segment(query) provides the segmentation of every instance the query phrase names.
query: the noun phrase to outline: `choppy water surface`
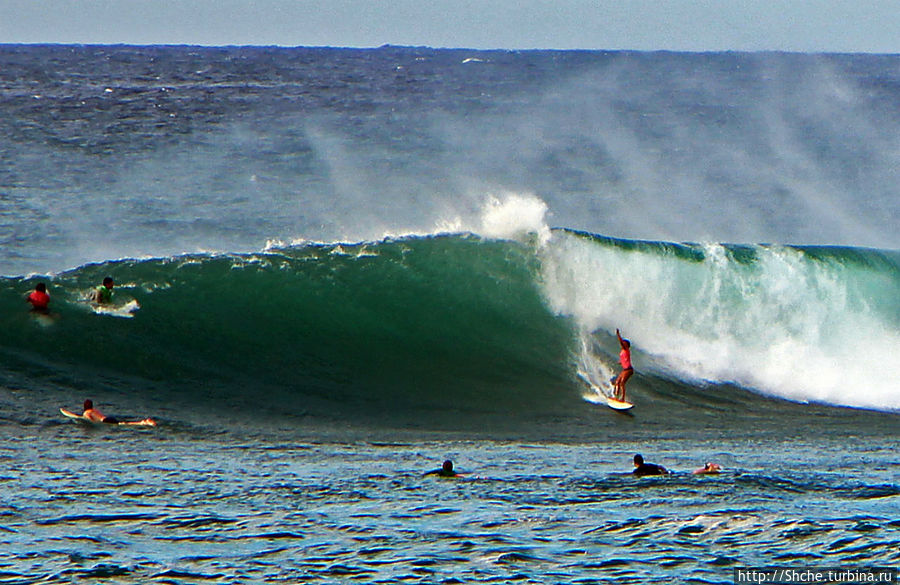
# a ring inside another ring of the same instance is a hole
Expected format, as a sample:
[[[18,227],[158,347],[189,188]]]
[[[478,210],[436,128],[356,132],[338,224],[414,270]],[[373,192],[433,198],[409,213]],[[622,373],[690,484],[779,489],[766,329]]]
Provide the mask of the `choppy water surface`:
[[[662,441],[580,444],[439,440],[380,443],[265,442],[224,435],[205,439],[163,427],[148,431],[85,428],[68,424],[46,426],[3,441],[2,454],[5,461],[0,563],[5,583],[43,582],[54,583],[101,577],[114,582],[258,582],[274,580],[315,583],[358,582],[641,582],[655,578],[718,583],[731,582],[733,567],[773,564],[836,565],[895,565],[900,561],[895,452],[865,439],[816,441],[813,449],[834,454],[823,458],[802,441]],[[634,450],[678,472],[665,478],[635,478],[627,473]],[[455,480],[421,476],[449,456],[466,475]],[[726,470],[721,476],[695,477],[688,472],[709,458],[721,462]]]
[[[900,566],[900,487],[896,470],[900,400],[900,273],[897,180],[900,127],[900,56],[447,50],[389,47],[379,49],[24,46],[0,47],[0,583],[461,583],[732,582],[734,567],[771,566]],[[635,372],[627,390],[636,407],[628,417],[597,404],[618,367],[617,327],[633,341]],[[87,399],[118,418],[157,417],[157,429],[84,428],[58,415]],[[85,299],[107,274],[117,281],[113,311],[96,312]],[[678,472],[668,477],[635,479],[629,473],[635,451]],[[51,315],[30,314],[23,298],[40,280],[51,292]],[[449,456],[467,476],[452,481],[421,476]],[[693,477],[689,471],[712,459],[725,467],[719,477]]]

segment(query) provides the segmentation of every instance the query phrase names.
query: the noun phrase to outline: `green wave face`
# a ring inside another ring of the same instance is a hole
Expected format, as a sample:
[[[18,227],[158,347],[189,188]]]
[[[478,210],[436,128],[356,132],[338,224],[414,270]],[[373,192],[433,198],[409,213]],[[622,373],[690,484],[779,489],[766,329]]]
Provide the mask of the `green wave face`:
[[[898,410],[896,355],[900,355],[900,282],[897,253],[863,249],[706,245],[636,242],[555,229],[549,241],[526,243],[467,235],[413,237],[369,243],[294,246],[256,254],[182,256],[87,265],[48,279],[53,317],[29,315],[23,296],[38,278],[4,278],[0,292],[3,370],[8,384],[41,389],[52,383],[76,394],[103,388],[168,395],[204,406],[239,399],[289,413],[323,413],[340,417],[448,410],[516,417],[516,413],[563,414],[584,411],[584,374],[602,391],[617,368],[616,327],[632,340],[637,375],[631,385],[644,412],[664,415],[674,402],[714,403],[738,387],[737,399],[747,409],[759,394],[788,400]],[[85,298],[106,274],[117,280],[115,305],[135,301],[141,307],[130,320],[95,313]],[[857,380],[858,390],[847,392],[847,379]]]
[[[553,396],[545,390],[568,383],[567,363],[572,337],[567,322],[548,311],[537,286],[538,260],[528,246],[511,242],[484,240],[471,235],[404,239],[371,244],[301,246],[252,255],[190,256],[149,260],[130,260],[83,267],[54,278],[49,284],[56,322],[49,328],[37,327],[25,317],[20,294],[34,285],[32,280],[8,279],[2,297],[8,332],[2,348],[29,364],[66,372],[75,370],[123,378],[131,376],[165,385],[196,386],[206,393],[247,393],[265,387],[264,399],[303,403],[303,397],[316,397],[350,408],[450,407],[497,408],[500,402],[536,409]],[[141,307],[132,320],[95,316],[83,298],[107,273],[116,280],[116,304],[135,299]]]
[[[766,245],[680,244],[619,240],[577,232],[557,231],[554,244],[545,250],[543,262],[543,287],[548,301],[557,313],[573,316],[582,331],[613,333],[618,326],[634,340],[636,349],[644,354],[636,367],[661,372],[686,384],[731,383],[776,397],[799,401],[893,410],[900,408],[898,359],[900,352],[900,257],[897,252],[852,248],[802,247]],[[606,352],[616,351],[607,343]]]

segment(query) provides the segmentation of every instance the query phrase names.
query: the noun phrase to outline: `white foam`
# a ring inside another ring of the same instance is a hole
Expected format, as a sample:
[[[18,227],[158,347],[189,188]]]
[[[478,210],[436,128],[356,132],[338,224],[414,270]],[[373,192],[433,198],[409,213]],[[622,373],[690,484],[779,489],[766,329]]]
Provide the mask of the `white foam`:
[[[627,251],[561,233],[543,250],[543,287],[550,306],[559,314],[571,315],[583,330],[613,332],[620,326],[651,364],[636,365],[667,371],[680,378],[735,383],[765,393],[797,401],[813,401],[850,406],[895,410],[900,408],[900,333],[886,321],[867,292],[877,288],[858,281],[867,277],[835,263],[811,261],[796,249],[758,247],[755,262],[737,263],[722,245],[706,245],[702,263],[640,250]]]
[[[545,244],[550,238],[551,232],[545,221],[548,208],[546,203],[535,195],[509,192],[499,196],[492,195],[487,198],[481,212],[481,224],[478,231],[481,235],[492,238],[511,239],[518,239],[532,235],[536,235],[540,244]]]
[[[383,231],[377,240],[397,239],[408,237],[425,237],[451,234],[472,233],[487,238],[526,241],[536,240],[539,245],[543,245],[551,238],[551,230],[545,221],[549,206],[538,197],[529,193],[503,192],[498,194],[492,193],[482,196],[480,206],[463,212],[453,209],[448,209],[434,221],[430,229],[422,229],[398,227]],[[271,239],[266,241],[265,252],[285,245],[283,240]],[[311,242],[303,238],[292,240],[291,245],[302,245]],[[329,244],[347,243],[344,239],[327,242],[323,241],[318,243]]]

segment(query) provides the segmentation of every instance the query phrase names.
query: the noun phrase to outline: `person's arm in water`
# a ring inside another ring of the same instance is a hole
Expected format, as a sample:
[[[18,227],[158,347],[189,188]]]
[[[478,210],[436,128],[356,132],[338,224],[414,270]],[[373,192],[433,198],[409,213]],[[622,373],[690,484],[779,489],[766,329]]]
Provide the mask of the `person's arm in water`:
[[[149,417],[143,419],[139,421],[117,421],[117,424],[121,425],[132,426],[150,426],[154,427],[158,425],[155,420]]]

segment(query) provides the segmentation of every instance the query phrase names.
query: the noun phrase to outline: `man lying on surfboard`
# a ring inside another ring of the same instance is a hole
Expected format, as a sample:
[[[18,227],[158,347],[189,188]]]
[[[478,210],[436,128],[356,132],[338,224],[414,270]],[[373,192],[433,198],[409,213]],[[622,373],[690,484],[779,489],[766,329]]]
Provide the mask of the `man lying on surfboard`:
[[[146,418],[139,421],[120,421],[113,417],[107,416],[94,407],[92,400],[86,399],[83,405],[83,412],[80,416],[84,419],[91,422],[100,423],[124,425],[147,426],[156,426],[156,422],[151,418]],[[63,414],[69,412],[63,410]]]
[[[621,349],[619,356],[622,371],[617,377],[614,382],[614,397],[619,401],[626,402],[625,395],[625,385],[634,372],[631,361],[630,348],[630,341],[622,338],[618,327],[616,333]]]

